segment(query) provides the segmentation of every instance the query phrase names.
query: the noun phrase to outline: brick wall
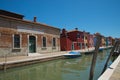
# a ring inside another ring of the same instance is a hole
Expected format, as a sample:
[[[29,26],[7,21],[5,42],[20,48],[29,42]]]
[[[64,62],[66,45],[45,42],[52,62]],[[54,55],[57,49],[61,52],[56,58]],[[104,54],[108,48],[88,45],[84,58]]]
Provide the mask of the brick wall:
[[[36,48],[36,53],[45,53],[49,52],[58,51],[60,50],[60,38],[59,40],[60,29],[54,28],[50,26],[44,25],[38,24],[40,23],[35,23],[27,21],[17,20],[12,19],[3,17],[0,16],[0,56],[5,56],[3,55],[8,54],[8,56],[15,56],[22,55],[26,55],[30,52],[29,51],[28,47],[29,41],[28,42],[29,36],[35,36],[36,38],[37,44]],[[13,35],[15,34],[20,34],[21,36],[21,49],[13,49]],[[46,36],[47,40],[47,44],[46,49],[42,49],[42,37],[45,36]],[[52,45],[52,38],[55,37],[56,39],[56,48],[53,48]],[[18,30],[18,26],[21,27],[23,28]],[[19,31],[22,30],[24,31]],[[32,32],[33,30],[33,34]]]

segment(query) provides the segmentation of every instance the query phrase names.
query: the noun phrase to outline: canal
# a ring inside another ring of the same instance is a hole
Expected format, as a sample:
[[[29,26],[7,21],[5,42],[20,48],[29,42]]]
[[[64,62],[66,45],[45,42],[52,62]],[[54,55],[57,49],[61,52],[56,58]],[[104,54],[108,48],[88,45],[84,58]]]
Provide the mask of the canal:
[[[72,59],[62,59],[50,61],[36,64],[29,65],[15,68],[7,69],[7,71],[6,72],[2,71],[0,71],[0,80],[88,80],[89,78],[89,74],[92,57],[92,54],[87,55],[83,54],[82,55],[82,56],[78,58]],[[94,76],[94,80],[97,80],[98,76],[99,77],[104,65],[110,51],[110,49],[108,49],[98,53],[98,55],[96,65]],[[112,62],[112,59],[109,64],[109,66]]]

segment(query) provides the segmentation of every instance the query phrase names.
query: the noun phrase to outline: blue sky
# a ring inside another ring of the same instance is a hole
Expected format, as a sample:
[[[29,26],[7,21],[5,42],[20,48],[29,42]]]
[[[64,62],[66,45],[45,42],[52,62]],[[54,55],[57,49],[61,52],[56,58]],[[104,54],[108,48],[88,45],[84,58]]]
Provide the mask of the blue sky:
[[[72,30],[77,27],[80,30],[84,30],[91,33],[92,34],[98,32],[105,36],[111,36],[115,38],[116,37],[120,37],[120,0],[0,0],[0,9],[6,10],[17,13],[22,14],[25,16],[24,19],[31,20],[33,20],[33,17],[36,16],[37,18],[37,22],[44,23],[48,25],[49,25],[60,28],[60,29],[65,28],[68,30]]]

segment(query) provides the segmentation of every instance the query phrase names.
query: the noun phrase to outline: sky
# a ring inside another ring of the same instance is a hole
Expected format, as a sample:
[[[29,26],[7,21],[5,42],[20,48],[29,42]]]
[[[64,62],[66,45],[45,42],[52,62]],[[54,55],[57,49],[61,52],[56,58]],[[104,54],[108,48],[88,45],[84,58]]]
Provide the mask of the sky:
[[[38,22],[52,26],[62,29],[64,28],[69,31],[69,30],[73,30],[76,28],[77,28],[81,31],[85,30],[83,31],[89,32],[92,34],[98,32],[107,37],[110,36],[111,36],[114,38],[120,38],[120,0],[0,0],[0,9],[9,11],[24,15],[25,16],[24,19],[26,20],[30,20],[32,21],[34,16],[38,17],[37,18],[37,22]]]

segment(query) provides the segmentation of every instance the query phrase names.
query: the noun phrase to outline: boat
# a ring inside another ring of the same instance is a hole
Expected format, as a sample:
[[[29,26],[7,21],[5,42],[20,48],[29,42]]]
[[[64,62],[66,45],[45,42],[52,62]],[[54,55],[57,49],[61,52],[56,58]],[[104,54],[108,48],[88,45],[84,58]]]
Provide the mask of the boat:
[[[105,48],[101,47],[100,46],[99,51],[103,51],[104,49]]]
[[[66,58],[76,58],[81,56],[81,53],[79,52],[74,52],[72,51],[66,54],[64,54],[62,55]]]
[[[84,51],[85,56],[86,55],[93,54],[94,53],[94,49],[90,49],[92,50],[88,50]]]

